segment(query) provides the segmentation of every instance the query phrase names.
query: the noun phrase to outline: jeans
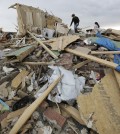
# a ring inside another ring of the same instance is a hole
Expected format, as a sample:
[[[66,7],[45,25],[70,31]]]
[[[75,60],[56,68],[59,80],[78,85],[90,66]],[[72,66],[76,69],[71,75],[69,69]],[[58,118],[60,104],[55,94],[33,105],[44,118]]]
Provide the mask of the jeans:
[[[79,24],[80,23],[76,23],[75,25],[74,23],[74,30],[76,34],[78,32],[77,28]]]

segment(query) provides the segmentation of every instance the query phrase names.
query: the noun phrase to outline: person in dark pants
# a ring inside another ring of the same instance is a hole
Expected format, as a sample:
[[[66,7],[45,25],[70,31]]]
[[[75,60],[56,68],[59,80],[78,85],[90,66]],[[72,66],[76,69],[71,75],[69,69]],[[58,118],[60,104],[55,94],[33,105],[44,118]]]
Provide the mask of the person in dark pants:
[[[77,27],[79,26],[79,22],[80,22],[79,18],[76,16],[74,15],[76,14],[72,14],[72,20],[70,26],[74,23],[74,27],[75,33],[78,33]]]

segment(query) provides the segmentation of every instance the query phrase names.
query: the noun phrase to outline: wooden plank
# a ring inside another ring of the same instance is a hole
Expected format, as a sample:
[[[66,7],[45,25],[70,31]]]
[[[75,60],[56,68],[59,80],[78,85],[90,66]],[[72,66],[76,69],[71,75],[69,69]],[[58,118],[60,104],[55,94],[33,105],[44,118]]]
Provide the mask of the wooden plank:
[[[109,67],[115,69],[118,65],[118,64],[104,60],[91,55],[83,54],[85,53],[79,52],[68,48],[64,49],[68,52],[75,54],[75,55],[83,57],[92,61],[94,61],[101,64]]]
[[[84,61],[79,63],[73,66],[73,69],[77,69],[82,67],[86,64],[90,62],[90,60],[86,60]]]
[[[33,112],[37,109],[38,105],[39,107],[40,105],[52,90],[59,82],[61,80],[62,76],[61,76],[53,82],[43,93],[42,96],[41,96],[32,103],[24,112],[18,120],[16,124],[14,125],[9,134],[17,134],[19,130],[26,122],[31,116]]]
[[[120,51],[91,51],[91,54],[97,55],[102,54],[120,54]]]
[[[58,59],[58,57],[48,48],[47,48],[41,40],[36,38],[31,32],[27,31],[39,44],[50,54],[53,58]]]
[[[34,51],[35,47],[33,46],[21,54],[19,55],[21,56],[17,56],[17,58],[20,62],[21,61],[31,53]]]
[[[52,65],[56,63],[54,62],[23,62],[23,64],[28,65],[34,65],[32,66],[39,65]]]
[[[33,52],[35,48],[34,46],[27,46],[6,55],[5,54],[6,58],[9,60],[9,59],[12,59],[12,61],[11,62],[17,62],[17,61],[22,61],[25,57],[27,57],[30,53]],[[15,58],[15,59],[14,59]],[[13,59],[14,59],[14,60]]]
[[[17,89],[20,85],[22,83],[22,79],[28,75],[30,73],[28,71],[24,70],[22,70],[12,81],[11,86],[13,89]]]
[[[93,113],[92,120],[94,121],[93,125],[98,131],[98,133],[103,134],[119,134],[120,132],[120,92],[119,87],[114,74],[112,70],[110,73],[103,78],[102,78],[100,83],[95,85],[91,93],[80,95],[77,99],[78,104],[80,113],[86,123],[88,123],[88,119],[90,114]]]
[[[66,112],[78,122],[83,125],[85,125],[84,121],[81,119],[80,115],[78,110],[71,106],[67,105],[60,104],[60,109],[61,107],[63,111],[64,110]]]

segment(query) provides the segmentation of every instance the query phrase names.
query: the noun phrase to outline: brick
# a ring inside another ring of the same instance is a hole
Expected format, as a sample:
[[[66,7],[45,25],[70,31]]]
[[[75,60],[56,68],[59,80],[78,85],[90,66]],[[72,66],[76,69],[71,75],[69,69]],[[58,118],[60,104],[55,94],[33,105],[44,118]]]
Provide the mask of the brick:
[[[66,121],[66,118],[61,115],[55,111],[51,108],[47,108],[45,112],[43,114],[46,119],[51,123],[58,126],[56,127],[59,129],[61,129],[63,127]]]

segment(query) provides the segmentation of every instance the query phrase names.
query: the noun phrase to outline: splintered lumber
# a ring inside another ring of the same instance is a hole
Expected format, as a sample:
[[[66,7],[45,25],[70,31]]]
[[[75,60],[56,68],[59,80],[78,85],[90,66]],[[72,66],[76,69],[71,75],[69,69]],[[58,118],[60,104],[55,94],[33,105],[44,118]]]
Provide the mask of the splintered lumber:
[[[31,32],[27,31],[39,44],[50,54],[53,58],[58,59],[58,57],[48,48],[47,48],[41,40],[36,38]]]
[[[119,134],[120,132],[120,90],[114,74],[112,70],[111,72],[101,79],[101,82],[95,85],[91,93],[85,94],[80,94],[78,98],[77,97],[77,102],[78,104],[81,117],[83,117],[85,123],[86,122],[87,124],[90,113],[93,113],[92,120],[94,121],[93,125],[97,130],[99,134]]]
[[[6,55],[5,55],[8,60],[13,60],[13,58],[15,62],[21,61],[26,57],[32,52],[34,51],[35,47],[33,46],[27,46],[25,47],[24,47],[20,49]]]
[[[79,63],[73,66],[73,69],[77,69],[80,68],[86,64],[90,62],[90,60],[86,60],[84,61]]]
[[[35,65],[33,66],[38,65],[52,65],[56,63],[54,62],[23,62],[23,64],[30,65]]]
[[[16,123],[11,130],[9,134],[17,134],[20,129],[21,127],[22,129],[22,127],[31,116],[32,114],[37,108],[44,100],[52,90],[59,82],[61,80],[62,76],[61,76],[55,80],[43,93],[40,97],[33,102],[24,112],[20,117]]]
[[[80,115],[78,110],[73,107],[68,105],[60,104],[60,108],[62,108],[62,110],[63,110],[76,120],[78,122],[83,125],[85,125],[84,121],[81,119]]]
[[[17,89],[20,85],[22,82],[23,78],[27,76],[29,73],[28,71],[24,70],[22,70],[12,81],[11,86],[13,89]]]
[[[69,52],[78,56],[79,56],[83,57],[92,61],[94,61],[101,64],[109,67],[115,69],[118,65],[118,64],[104,60],[91,55],[83,54],[85,53],[79,52],[68,48],[64,49],[68,52]]]
[[[102,54],[120,54],[120,51],[91,51],[91,54],[97,55]]]

